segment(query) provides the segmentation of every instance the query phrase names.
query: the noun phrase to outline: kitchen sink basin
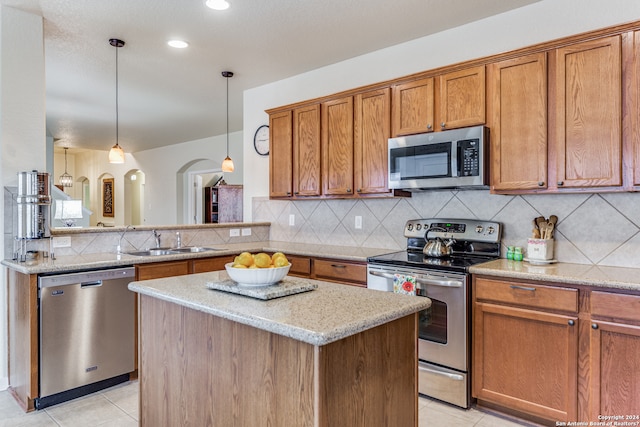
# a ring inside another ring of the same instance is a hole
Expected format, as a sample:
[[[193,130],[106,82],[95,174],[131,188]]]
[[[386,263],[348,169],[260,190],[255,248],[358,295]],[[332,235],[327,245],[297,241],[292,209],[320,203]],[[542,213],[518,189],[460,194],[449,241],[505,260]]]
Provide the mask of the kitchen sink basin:
[[[126,254],[130,255],[139,256],[157,256],[178,254],[189,253],[195,253],[224,250],[222,249],[203,247],[189,246],[191,247],[171,248],[154,248],[146,250],[126,252]]]

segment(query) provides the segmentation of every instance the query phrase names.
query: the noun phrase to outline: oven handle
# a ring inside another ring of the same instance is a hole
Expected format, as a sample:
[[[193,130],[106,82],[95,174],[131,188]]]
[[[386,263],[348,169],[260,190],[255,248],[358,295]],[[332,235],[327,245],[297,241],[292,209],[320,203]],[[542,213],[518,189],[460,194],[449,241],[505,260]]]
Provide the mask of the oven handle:
[[[459,288],[463,286],[463,284],[461,281],[453,280],[447,280],[427,279],[416,276],[414,276],[416,279],[416,283],[427,285],[431,285],[443,287],[455,288]],[[393,280],[395,278],[394,274],[370,270],[369,274],[380,277]]]
[[[449,373],[436,370],[422,366],[418,366],[419,370],[438,375],[445,376],[453,380],[459,381],[463,381],[464,379],[463,375]]]

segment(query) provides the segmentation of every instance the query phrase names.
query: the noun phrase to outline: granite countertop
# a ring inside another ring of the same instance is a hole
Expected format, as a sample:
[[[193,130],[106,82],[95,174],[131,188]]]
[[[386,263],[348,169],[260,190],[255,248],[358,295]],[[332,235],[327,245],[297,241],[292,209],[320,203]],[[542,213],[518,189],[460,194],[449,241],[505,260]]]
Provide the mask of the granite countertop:
[[[206,283],[213,281],[226,281],[230,278],[225,271],[212,272],[134,282],[129,283],[129,290],[193,309],[318,346],[324,345],[392,321],[427,308],[431,305],[430,299],[377,291],[339,284],[288,276],[288,280],[296,282],[318,284],[315,290],[265,301],[207,288]]]
[[[523,261],[515,261],[500,259],[476,265],[470,268],[470,273],[479,275],[494,276],[505,278],[532,280],[565,284],[590,286],[623,290],[640,291],[640,269],[630,268],[588,265],[584,264],[559,263],[544,265],[536,265]]]
[[[335,258],[346,260],[365,262],[368,257],[386,253],[393,252],[393,250],[385,249],[307,244],[278,241],[264,241],[260,242],[236,243],[221,243],[204,246],[216,249],[212,251],[154,256],[137,256],[125,254],[105,253],[82,254],[70,256],[58,256],[54,259],[42,258],[32,261],[20,262],[6,259],[1,262],[5,266],[25,274],[62,273],[72,271],[117,267],[156,262],[174,261],[184,259],[208,258],[214,256],[236,255],[243,251],[256,252],[282,252],[293,255]]]

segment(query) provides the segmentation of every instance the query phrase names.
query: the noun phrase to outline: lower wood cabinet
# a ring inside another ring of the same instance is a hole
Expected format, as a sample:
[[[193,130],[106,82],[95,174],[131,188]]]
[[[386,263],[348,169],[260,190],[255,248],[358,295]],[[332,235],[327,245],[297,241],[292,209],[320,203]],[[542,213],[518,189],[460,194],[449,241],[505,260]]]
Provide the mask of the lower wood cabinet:
[[[349,262],[341,260],[331,259],[315,259],[313,267],[314,275],[314,279],[343,283],[357,286],[366,287],[367,268],[365,263]]]
[[[590,342],[590,396],[589,415],[592,420],[597,420],[599,415],[605,415],[640,416],[640,296],[618,294],[597,291],[591,293]],[[640,419],[625,419],[625,421],[637,423]]]
[[[473,280],[473,355],[472,392],[479,405],[492,407],[546,424],[570,422],[601,422],[603,416],[640,416],[640,304],[640,295],[618,290],[605,291],[589,286],[568,287],[564,285],[510,280],[477,276]]]
[[[225,264],[233,261],[235,257],[231,255],[226,256],[222,256],[209,258],[195,259],[191,261],[191,273],[200,273],[214,271],[225,270]]]
[[[485,302],[477,297],[474,306],[474,357],[473,395],[480,400],[484,400],[549,420],[576,421],[577,411],[578,331],[577,324],[577,291],[569,289],[556,289],[529,284],[499,283],[490,280],[478,279],[475,284],[477,294],[495,302]],[[554,290],[559,299],[573,299],[573,314],[560,314],[547,311],[538,307],[541,293],[553,294]]]
[[[190,265],[188,260],[182,260],[180,261],[169,261],[145,264],[139,264],[135,266],[136,274],[136,281],[153,279],[190,274]]]

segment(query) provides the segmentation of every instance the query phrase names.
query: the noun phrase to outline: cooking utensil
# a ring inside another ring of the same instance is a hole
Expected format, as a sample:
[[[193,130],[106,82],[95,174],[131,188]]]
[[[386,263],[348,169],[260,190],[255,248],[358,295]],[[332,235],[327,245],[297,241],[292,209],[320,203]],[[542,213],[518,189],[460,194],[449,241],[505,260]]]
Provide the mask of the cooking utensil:
[[[540,229],[539,229],[535,218],[534,220],[533,218],[532,223],[533,227],[532,232],[532,238],[540,238]]]

